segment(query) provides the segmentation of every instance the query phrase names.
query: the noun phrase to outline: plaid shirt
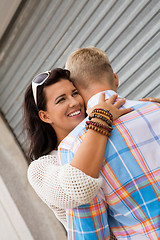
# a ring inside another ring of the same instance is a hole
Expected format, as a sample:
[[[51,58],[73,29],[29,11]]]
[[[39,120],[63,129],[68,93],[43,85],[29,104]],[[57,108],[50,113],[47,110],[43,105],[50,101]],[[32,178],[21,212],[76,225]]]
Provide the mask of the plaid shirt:
[[[156,240],[160,239],[160,105],[154,103],[134,101],[127,100],[123,108],[133,107],[135,110],[127,114],[114,121],[113,130],[110,138],[108,138],[105,155],[105,159],[100,173],[103,178],[103,183],[97,194],[91,202],[74,209],[67,210],[68,232],[68,239],[73,240],[105,240],[110,238],[110,227],[117,239],[125,239],[138,240],[149,239]],[[59,147],[58,158],[60,164],[70,163],[74,155],[84,138],[86,133],[85,125],[86,119],[76,127],[62,142]],[[97,94],[88,101],[88,107],[92,107],[98,103],[99,94]],[[106,91],[106,98],[110,97],[115,92],[111,91]]]

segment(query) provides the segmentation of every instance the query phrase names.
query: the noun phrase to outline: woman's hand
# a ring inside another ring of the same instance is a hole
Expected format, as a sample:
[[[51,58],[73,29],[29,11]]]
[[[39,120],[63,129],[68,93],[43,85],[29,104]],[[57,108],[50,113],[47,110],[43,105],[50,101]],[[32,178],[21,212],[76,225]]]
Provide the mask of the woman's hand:
[[[138,101],[148,101],[153,102],[160,103],[160,98],[157,98],[150,97],[146,98],[143,98]]]
[[[117,100],[119,101],[115,102],[118,96],[118,94],[113,95],[107,100],[105,100],[105,93],[101,93],[99,99],[99,103],[92,108],[88,109],[87,110],[87,114],[89,114],[94,110],[92,109],[98,108],[102,108],[106,110],[110,111],[110,112],[113,116],[113,120],[115,120],[121,116],[130,112],[134,109],[130,108],[124,109],[119,109],[120,107],[124,105],[125,101],[125,99]]]

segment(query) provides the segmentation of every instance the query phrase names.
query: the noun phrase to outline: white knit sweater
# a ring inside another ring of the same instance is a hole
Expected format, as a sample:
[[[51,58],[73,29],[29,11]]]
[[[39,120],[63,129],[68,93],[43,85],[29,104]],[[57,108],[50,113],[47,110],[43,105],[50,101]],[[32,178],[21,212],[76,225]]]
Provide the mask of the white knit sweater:
[[[101,185],[102,181],[101,177],[97,178],[93,178],[87,175],[83,172],[69,164],[63,166],[59,166],[57,160],[57,151],[52,151],[50,155],[48,155],[41,157],[37,160],[33,161],[30,165],[28,169],[28,178],[29,182],[38,195],[54,212],[59,221],[67,228],[66,213],[66,209],[73,208],[90,202],[94,198],[98,191]]]

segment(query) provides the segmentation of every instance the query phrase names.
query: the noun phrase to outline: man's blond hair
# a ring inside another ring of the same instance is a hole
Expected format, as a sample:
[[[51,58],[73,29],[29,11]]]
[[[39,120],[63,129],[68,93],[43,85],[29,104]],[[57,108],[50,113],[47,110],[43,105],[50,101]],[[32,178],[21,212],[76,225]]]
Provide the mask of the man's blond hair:
[[[106,82],[112,85],[113,83],[114,76],[113,71],[106,53],[99,49],[94,47],[88,47],[86,48],[82,48],[75,51],[69,56],[66,62],[66,66],[64,67],[70,71],[71,75],[71,79],[75,85],[76,87],[77,83],[82,89],[87,88],[89,84],[94,82],[96,81],[105,83]]]

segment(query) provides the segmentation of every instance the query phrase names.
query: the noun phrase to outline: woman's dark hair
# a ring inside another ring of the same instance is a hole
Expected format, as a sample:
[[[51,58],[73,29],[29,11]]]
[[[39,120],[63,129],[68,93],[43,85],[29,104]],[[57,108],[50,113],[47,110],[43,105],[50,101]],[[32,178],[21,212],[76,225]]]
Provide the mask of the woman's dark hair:
[[[46,98],[43,90],[45,86],[49,86],[55,83],[60,81],[62,78],[70,81],[70,72],[67,70],[59,68],[55,68],[57,69],[52,70],[49,77],[48,78],[43,84],[37,87],[37,106],[35,103],[33,96],[32,88],[32,84],[29,85],[25,93],[24,104],[24,124],[26,131],[27,129],[27,134],[30,141],[30,143],[28,155],[30,161],[31,161],[40,157],[44,155],[49,154],[52,150],[56,148],[57,143],[57,139],[56,134],[52,126],[48,123],[43,122],[40,118],[38,114],[39,110],[46,110]]]

